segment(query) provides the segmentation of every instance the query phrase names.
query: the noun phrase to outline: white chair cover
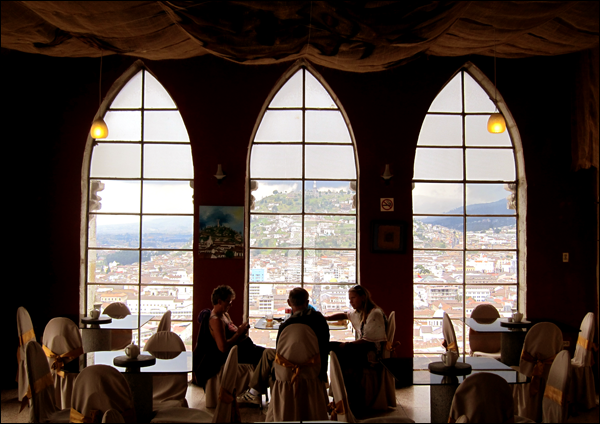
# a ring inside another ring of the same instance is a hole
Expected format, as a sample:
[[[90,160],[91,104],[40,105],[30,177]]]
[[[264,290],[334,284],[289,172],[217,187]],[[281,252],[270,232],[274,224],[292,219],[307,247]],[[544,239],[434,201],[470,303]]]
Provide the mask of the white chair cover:
[[[159,323],[157,330],[157,332],[164,331],[171,331],[171,317],[172,313],[169,309],[168,311],[164,313]]]
[[[135,422],[136,418],[132,394],[129,385],[119,371],[109,365],[91,365],[82,370],[75,382],[72,398],[71,413],[71,422],[98,422],[108,410],[117,410],[126,422]]]
[[[153,376],[153,409],[159,409],[169,407],[188,407],[186,396],[188,385],[188,377],[187,373],[167,373]],[[145,344],[144,349],[157,358],[162,359],[173,359],[186,350],[184,343],[178,335],[170,331],[159,331],[151,337]]]
[[[448,422],[458,422],[459,417],[465,415],[467,422],[490,423],[497,423],[510,422],[514,421],[514,408],[511,388],[504,378],[492,373],[481,372],[467,377],[458,387],[453,398]]]
[[[105,412],[102,418],[102,423],[125,423],[125,421],[121,414],[116,410],[110,409]]]
[[[29,340],[36,340],[32,322],[28,311],[23,307],[19,307],[17,311],[17,328],[19,340],[19,346],[17,352],[18,370],[17,374],[18,388],[18,399],[21,403],[27,396],[28,384],[27,379],[27,375],[25,367],[25,348]]]
[[[450,318],[448,314],[444,312],[442,324],[442,330],[447,350],[452,350],[460,354],[454,328]]]
[[[25,396],[30,397],[29,423],[49,422],[64,423],[69,422],[69,409],[61,410],[57,408],[54,396],[54,382],[47,359],[40,344],[33,340],[31,340],[26,344],[24,353],[26,376],[28,385],[32,390]]]
[[[79,373],[67,372],[63,368],[66,364],[72,361],[78,361],[78,358],[84,353],[82,345],[82,340],[80,331],[78,327],[74,322],[67,318],[54,318],[48,322],[45,328],[42,340],[44,352],[48,358],[49,364],[54,380],[56,408],[63,409],[71,408],[71,397],[75,380]]]
[[[501,356],[501,333],[484,333],[478,332],[470,328],[469,333],[470,355],[473,356],[478,356],[491,357],[499,360]],[[480,304],[472,311],[471,316],[472,319],[481,320],[493,321],[501,317],[497,309],[491,304]]]
[[[562,349],[563,339],[561,330],[553,323],[543,322],[534,325],[528,332],[525,338],[519,366],[512,366],[512,368],[533,379],[530,383],[513,385],[513,398],[516,411],[516,415],[539,422],[542,418],[542,399],[548,374],[554,358]]]
[[[224,367],[224,364],[220,369],[219,373],[207,381],[205,389],[206,408],[215,408],[217,405]],[[236,392],[239,394],[243,393],[246,388],[247,390],[251,378],[255,368],[253,364],[242,364],[238,363],[237,367],[236,388]]]
[[[241,422],[240,415],[236,399],[237,395],[236,384],[238,360],[238,346],[233,346],[230,351],[226,362],[223,368],[223,372],[221,380],[221,384],[217,406],[213,418],[213,422]]]
[[[291,324],[281,332],[277,345],[277,355],[273,365],[275,377],[271,391],[271,400],[267,414],[266,421],[328,420],[327,408],[328,400],[325,383],[318,378],[321,366],[318,341],[314,331],[306,324]]]
[[[352,412],[349,404],[347,394],[344,383],[343,374],[335,352],[330,352],[330,369],[331,389],[333,393],[333,404],[329,404],[329,408],[331,415],[331,420],[334,421],[354,423],[357,421]]]
[[[586,409],[590,409],[596,406],[594,374],[592,370],[593,358],[592,349],[593,351],[593,343],[595,328],[595,313],[589,312],[584,318],[582,322],[574,356],[571,361],[572,369],[572,378],[571,391],[572,401],[576,404]]]
[[[132,342],[132,330],[103,330],[111,332],[111,350],[122,350]],[[127,306],[127,305],[121,302],[115,302],[110,304],[104,309],[103,313],[115,319],[121,319],[132,314]]]
[[[561,423],[566,422],[568,415],[568,393],[571,377],[571,365],[569,351],[563,350],[557,354],[555,359],[550,369],[544,393],[543,404],[543,422],[548,423]]]

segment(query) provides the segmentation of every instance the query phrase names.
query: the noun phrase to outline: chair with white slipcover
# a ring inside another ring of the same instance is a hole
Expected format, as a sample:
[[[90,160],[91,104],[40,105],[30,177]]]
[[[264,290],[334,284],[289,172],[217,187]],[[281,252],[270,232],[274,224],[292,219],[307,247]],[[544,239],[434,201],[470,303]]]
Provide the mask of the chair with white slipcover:
[[[444,346],[447,350],[451,350],[457,352],[455,353],[460,353],[455,332],[454,327],[450,318],[448,314],[444,312],[442,323],[442,331],[444,338]]]
[[[188,407],[186,396],[188,385],[188,373],[162,373],[153,376],[153,409],[159,409],[167,407]],[[178,335],[170,331],[158,331],[145,343],[144,350],[159,359],[172,359],[176,357],[186,350],[184,343]]]
[[[459,417],[464,416],[463,422],[494,423],[514,422],[514,408],[512,391],[509,385],[505,379],[493,373],[481,372],[467,377],[457,388],[452,401],[448,422],[458,422]]]
[[[82,345],[82,338],[79,328],[74,322],[67,318],[60,317],[51,319],[45,327],[42,339],[42,346],[45,353],[48,358],[49,365],[53,376],[55,389],[55,399],[57,403],[57,408],[66,409],[71,406],[71,397],[75,380],[78,376],[79,372],[79,358],[84,352]]]
[[[17,374],[18,390],[18,400],[26,405],[28,387],[27,376],[25,366],[25,347],[30,340],[36,340],[36,338],[31,318],[27,310],[23,307],[19,307],[17,311],[17,328],[19,340],[19,346],[17,352],[18,370]]]
[[[469,334],[470,356],[475,356],[490,357],[496,359],[500,359],[501,355],[501,333],[486,333],[478,332],[472,328],[469,328]],[[485,322],[491,322],[500,318],[500,315],[497,309],[491,304],[480,304],[472,311],[471,316],[472,319]]]
[[[327,407],[328,401],[325,382],[319,379],[321,363],[318,340],[313,330],[306,324],[290,324],[281,331],[277,345],[275,360],[273,364],[274,370],[274,379],[271,389],[271,400],[267,413],[266,421],[312,421],[328,419]]]
[[[70,410],[57,408],[55,398],[54,382],[46,356],[41,345],[36,340],[31,340],[26,344],[24,353],[26,376],[28,385],[31,389],[27,391],[27,396],[30,401],[29,422],[36,423],[42,422],[63,423],[69,422]]]
[[[513,385],[513,398],[516,415],[538,422],[542,420],[542,400],[549,371],[556,355],[562,350],[563,344],[562,332],[554,323],[542,322],[533,326],[526,334],[519,365],[510,367],[531,378],[531,383]]]
[[[111,331],[111,343],[110,350],[122,350],[132,342],[132,330],[116,329],[112,330],[101,330],[103,331]],[[119,302],[113,302],[104,309],[103,313],[114,319],[121,319],[132,314],[125,303]]]
[[[592,369],[593,361],[593,353],[594,345],[593,341],[595,332],[595,314],[589,311],[584,318],[581,325],[574,356],[571,361],[572,369],[571,393],[573,403],[585,409],[590,409],[596,406],[595,391],[594,373]]]
[[[357,420],[351,410],[341,368],[337,356],[335,352],[330,352],[330,367],[331,389],[334,401],[329,406],[332,421],[355,423],[359,422],[363,423],[378,422],[413,423],[414,421],[408,418],[394,417],[379,417],[362,420]]]
[[[570,355],[568,351],[564,350],[557,354],[550,369],[544,393],[543,402],[543,423],[561,423],[566,422],[568,415],[568,404],[571,374],[571,366]]]
[[[164,331],[171,331],[171,319],[172,313],[169,309],[162,316],[157,329],[157,332]]]

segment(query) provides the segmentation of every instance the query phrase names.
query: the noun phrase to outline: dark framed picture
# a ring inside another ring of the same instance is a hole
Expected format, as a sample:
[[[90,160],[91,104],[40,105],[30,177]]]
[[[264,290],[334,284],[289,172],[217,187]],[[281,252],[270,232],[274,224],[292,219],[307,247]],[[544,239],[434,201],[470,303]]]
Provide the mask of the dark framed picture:
[[[406,253],[406,231],[407,226],[406,222],[398,220],[374,220],[372,223],[372,251],[376,253]]]

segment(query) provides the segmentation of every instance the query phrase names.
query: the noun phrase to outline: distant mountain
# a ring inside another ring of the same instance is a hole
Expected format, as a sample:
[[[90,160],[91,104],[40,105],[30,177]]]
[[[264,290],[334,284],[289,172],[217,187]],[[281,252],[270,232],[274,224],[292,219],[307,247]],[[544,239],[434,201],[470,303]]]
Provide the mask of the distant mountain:
[[[189,217],[166,217],[153,219],[143,223],[145,224],[143,229],[144,233],[177,234],[193,235],[193,228],[189,225],[193,218]],[[98,225],[98,232],[104,234],[137,234],[139,231],[139,225],[136,223],[126,223],[124,224],[120,224]]]
[[[491,216],[487,217],[468,217],[468,231],[480,231],[492,228],[514,225],[515,221],[514,218],[504,217],[496,217]],[[513,212],[507,208],[507,200],[504,198],[494,202],[468,205],[468,213],[476,215],[490,215],[507,214]],[[429,218],[417,219],[424,223],[435,225],[439,225],[448,228],[456,230],[463,231],[463,219],[460,217],[431,217]],[[463,206],[446,212],[448,214],[463,214]]]

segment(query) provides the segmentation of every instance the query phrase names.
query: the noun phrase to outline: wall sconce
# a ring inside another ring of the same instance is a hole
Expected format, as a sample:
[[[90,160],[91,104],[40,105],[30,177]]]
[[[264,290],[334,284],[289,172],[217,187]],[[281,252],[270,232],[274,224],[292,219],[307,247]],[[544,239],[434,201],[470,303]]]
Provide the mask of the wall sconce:
[[[216,178],[217,178],[219,184],[221,183],[222,179],[226,177],[222,170],[222,166],[223,165],[219,164],[218,165],[217,173],[213,176]]]
[[[390,184],[389,183],[389,181],[393,176],[390,171],[389,166],[389,164],[386,164],[384,173],[380,176],[384,179],[386,185]]]

